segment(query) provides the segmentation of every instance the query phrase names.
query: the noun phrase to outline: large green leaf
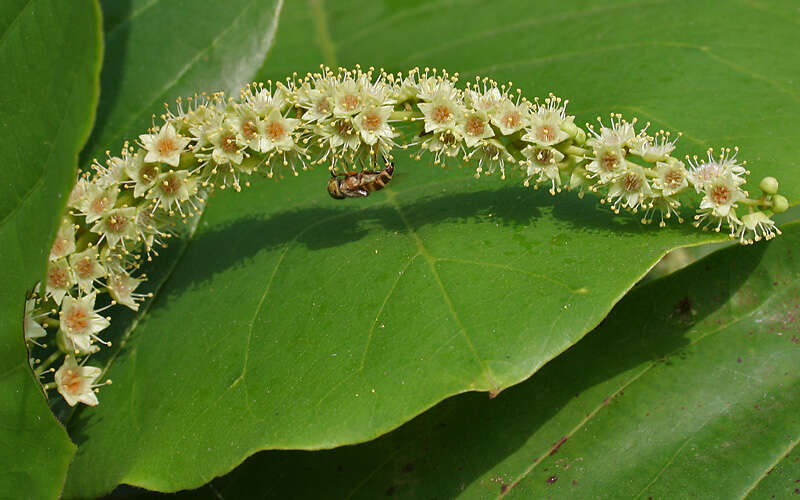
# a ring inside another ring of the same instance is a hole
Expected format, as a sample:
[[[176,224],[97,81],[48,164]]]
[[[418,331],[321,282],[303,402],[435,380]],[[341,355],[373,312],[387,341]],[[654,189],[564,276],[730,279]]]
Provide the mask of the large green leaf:
[[[59,495],[74,448],[65,431],[48,410],[44,395],[28,365],[22,327],[26,291],[44,277],[51,242],[76,173],[77,154],[89,134],[97,99],[102,44],[99,10],[93,1],[60,2],[55,0],[3,1],[0,7],[0,67],[5,68],[0,83],[0,149],[4,156],[0,181],[0,382],[0,495],[53,498]]]
[[[733,247],[717,253],[676,274],[635,289],[619,303],[598,329],[529,379],[491,401],[479,395],[464,395],[447,401],[390,434],[367,444],[316,453],[269,451],[254,456],[229,475],[187,495],[193,498],[314,498],[395,498],[576,498],[787,498],[797,491],[800,426],[796,405],[800,397],[800,310],[800,224],[792,224],[780,241],[749,248]]]
[[[372,439],[400,425],[450,395],[468,391],[498,392],[523,380],[591,330],[668,249],[720,239],[684,225],[663,229],[638,224],[638,217],[603,214],[595,198],[556,197],[492,179],[476,181],[464,170],[442,171],[398,157],[398,172],[387,190],[359,203],[336,202],[326,197],[324,169],[277,183],[262,181],[240,194],[222,193],[211,199],[196,234],[145,314],[139,315],[129,342],[108,371],[115,384],[103,390],[101,407],[77,414],[69,428],[81,443],[67,493],[78,496],[99,494],[122,482],[165,491],[197,486],[230,469],[257,450],[272,448],[325,448]],[[769,32],[751,27],[755,19],[775,19],[746,4],[733,4],[724,18],[714,3],[579,4],[531,9],[528,2],[442,2],[417,6],[404,2],[290,3],[283,11],[277,43],[261,76],[276,78],[314,68],[318,62],[363,63],[399,70],[411,65],[444,65],[465,75],[477,71],[514,82],[530,92],[558,91],[572,99],[571,109],[583,122],[599,112],[635,110],[654,125],[683,130],[682,152],[699,152],[722,139],[742,144],[756,176],[772,173],[784,180],[784,191],[793,202],[800,199],[788,138],[800,119],[789,83],[800,71],[778,52],[797,45],[800,35],[788,24],[771,20]],[[757,39],[762,51],[748,49]]]

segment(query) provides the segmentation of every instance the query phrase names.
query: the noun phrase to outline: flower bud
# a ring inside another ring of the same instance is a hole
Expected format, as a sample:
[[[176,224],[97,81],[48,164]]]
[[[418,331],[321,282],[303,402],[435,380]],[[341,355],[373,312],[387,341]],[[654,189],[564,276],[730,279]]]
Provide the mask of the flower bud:
[[[767,194],[774,195],[778,192],[779,183],[775,177],[767,176],[762,179],[759,186],[762,191]]]
[[[772,209],[774,213],[781,213],[786,211],[789,207],[788,200],[784,196],[775,194],[772,201],[773,203]]]

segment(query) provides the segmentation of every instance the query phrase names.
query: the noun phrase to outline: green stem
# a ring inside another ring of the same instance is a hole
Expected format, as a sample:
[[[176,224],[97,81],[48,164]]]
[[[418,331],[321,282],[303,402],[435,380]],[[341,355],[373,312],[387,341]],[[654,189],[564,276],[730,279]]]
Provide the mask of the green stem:
[[[37,376],[47,370],[52,363],[64,354],[60,351],[57,350],[53,353],[36,368],[34,372]]]

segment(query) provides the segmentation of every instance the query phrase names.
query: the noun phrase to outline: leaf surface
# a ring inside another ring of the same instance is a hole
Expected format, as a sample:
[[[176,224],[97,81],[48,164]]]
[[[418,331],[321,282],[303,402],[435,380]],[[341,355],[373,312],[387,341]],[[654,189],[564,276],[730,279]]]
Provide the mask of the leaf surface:
[[[396,176],[387,189],[357,203],[331,201],[325,192],[326,172],[323,168],[278,183],[258,179],[245,192],[214,195],[191,242],[168,267],[171,273],[147,312],[138,317],[129,342],[108,371],[115,384],[104,390],[101,407],[78,414],[70,423],[72,434],[84,437],[76,462],[73,495],[99,495],[121,482],[167,491],[197,486],[232,468],[258,449],[321,449],[373,439],[402,424],[448,396],[468,391],[499,392],[525,379],[596,326],[614,305],[667,250],[721,239],[686,225],[642,226],[635,215],[614,216],[602,210],[595,197],[555,196],[521,187],[517,180],[473,179],[466,169],[440,170],[398,155]],[[553,5],[532,11],[528,2],[312,2],[285,5],[275,47],[259,76],[278,80],[294,71],[312,70],[320,63],[384,67],[394,72],[416,65],[443,65],[467,78],[476,73],[514,82],[530,97],[552,90],[572,99],[570,109],[582,124],[600,112],[619,111],[653,121],[652,127],[685,131],[679,151],[700,154],[711,145],[740,143],[756,180],[768,173],[779,177],[791,202],[800,198],[790,132],[798,123],[798,101],[790,84],[800,70],[779,54],[783,47],[798,47],[798,31],[758,7],[735,2],[723,18],[714,2],[673,4],[665,2]],[[771,23],[769,32],[753,27],[754,19]],[[754,40],[770,50],[748,50]]]
[[[0,65],[4,70],[0,83],[0,149],[4,156],[0,186],[0,375],[0,489],[4,494],[34,498],[56,498],[61,490],[69,462],[75,449],[66,432],[49,411],[44,395],[28,364],[22,325],[26,292],[44,277],[51,243],[76,172],[77,155],[88,135],[96,106],[102,46],[99,10],[93,1],[64,2],[43,0],[15,1],[0,4]]]
[[[195,498],[315,498],[323,491],[330,498],[571,498],[787,498],[797,493],[800,422],[796,409],[800,391],[800,294],[800,223],[787,226],[784,237],[769,244],[724,249],[673,275],[637,288],[620,301],[600,327],[523,383],[490,401],[475,393],[452,398],[395,431],[369,443],[320,452],[268,451],[251,458],[233,472],[186,496]]]

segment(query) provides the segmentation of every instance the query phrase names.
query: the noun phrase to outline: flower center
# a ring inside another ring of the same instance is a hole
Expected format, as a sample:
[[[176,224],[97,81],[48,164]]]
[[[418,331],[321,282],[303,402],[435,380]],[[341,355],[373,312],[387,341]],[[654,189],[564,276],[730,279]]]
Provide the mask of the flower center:
[[[67,246],[69,242],[67,238],[61,237],[57,237],[52,247],[51,253],[55,255],[62,255],[66,250]]]
[[[370,112],[372,113],[367,113],[364,117],[362,121],[363,126],[368,130],[373,131],[377,130],[380,126],[382,122],[381,118],[379,114],[374,112]]]
[[[91,275],[92,267],[92,260],[87,256],[86,256],[75,263],[74,268],[79,277],[83,278],[87,278]]]
[[[175,195],[179,190],[182,184],[179,178],[176,175],[172,174],[167,176],[161,184],[161,188],[162,192],[168,195]]]
[[[329,100],[326,96],[317,102],[316,108],[319,113],[324,114],[328,114],[331,110],[331,105]]]
[[[438,106],[433,110],[432,117],[435,122],[439,123],[443,123],[449,120],[452,115],[450,110],[447,106],[441,105],[443,106]]]
[[[72,333],[76,331],[80,332],[86,329],[88,325],[88,314],[86,310],[79,306],[74,306],[67,312],[66,312],[64,320],[69,333]]]
[[[66,288],[67,284],[67,274],[66,270],[58,267],[54,267],[48,270],[48,282],[52,288]]]
[[[551,150],[547,149],[539,149],[536,153],[535,158],[537,163],[544,164],[548,164],[553,163],[553,154]]]
[[[107,207],[109,200],[107,196],[104,195],[94,199],[91,205],[91,208],[94,213],[99,213],[104,212]]]
[[[726,186],[722,185],[716,185],[712,190],[710,194],[713,201],[718,205],[722,205],[726,204],[730,201],[731,197],[730,190]]]
[[[273,141],[277,141],[282,139],[285,134],[285,129],[281,123],[277,122],[272,122],[267,125],[266,130],[266,134],[269,139]]]
[[[508,113],[504,116],[503,120],[505,124],[506,128],[511,128],[511,129],[519,127],[521,120],[520,112],[513,111]]]
[[[482,135],[485,129],[485,124],[483,120],[476,116],[472,116],[467,120],[465,128],[468,134],[472,135],[477,137]]]
[[[452,146],[457,143],[457,140],[454,134],[450,131],[445,131],[445,132],[441,134],[440,139],[442,143],[448,146]]]
[[[556,139],[556,132],[555,128],[550,125],[544,125],[539,127],[537,131],[537,136],[540,140],[544,142],[548,142],[552,141]]]
[[[683,175],[680,171],[674,170],[670,170],[665,176],[664,180],[666,185],[671,188],[678,188],[683,180]]]
[[[342,108],[347,111],[351,111],[357,108],[358,104],[359,106],[360,98],[356,95],[348,94],[343,97],[341,102],[342,104]]]
[[[111,286],[117,294],[121,296],[128,294],[130,290],[125,284],[123,280],[122,276],[114,276],[111,282]]]
[[[247,120],[242,123],[241,128],[243,134],[246,139],[251,139],[255,136],[257,132],[257,128],[255,123],[251,120]]]
[[[73,370],[67,370],[64,375],[62,379],[62,385],[69,393],[74,394],[78,394],[81,392],[82,380],[78,373]]]
[[[233,153],[237,152],[238,148],[236,141],[235,135],[229,134],[222,137],[221,145],[223,150],[227,153]]]
[[[114,214],[108,217],[106,225],[110,232],[117,233],[123,233],[128,223],[128,218],[122,215]]]
[[[139,172],[140,181],[146,184],[152,181],[156,177],[157,173],[157,168],[152,164],[144,164],[141,168]]]
[[[601,158],[601,162],[603,169],[609,172],[613,172],[617,167],[619,162],[619,158],[614,154],[608,153]]]
[[[642,183],[642,179],[637,175],[632,173],[625,174],[623,181],[623,185],[626,191],[630,192],[634,192],[638,191],[641,187]]]
[[[176,150],[177,148],[175,142],[171,137],[165,137],[160,139],[157,146],[158,150],[161,155],[167,155]]]
[[[339,135],[350,135],[354,132],[351,124],[348,120],[338,120],[335,125]]]

